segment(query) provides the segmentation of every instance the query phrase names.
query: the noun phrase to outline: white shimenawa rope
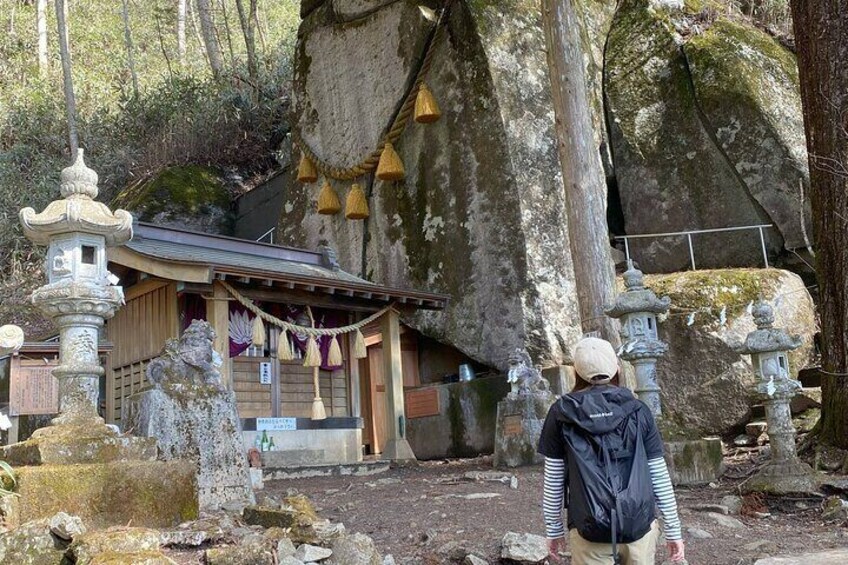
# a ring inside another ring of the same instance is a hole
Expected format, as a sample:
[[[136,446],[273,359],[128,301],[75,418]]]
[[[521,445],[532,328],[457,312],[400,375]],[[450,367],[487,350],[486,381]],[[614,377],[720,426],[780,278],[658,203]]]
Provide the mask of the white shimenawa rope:
[[[315,328],[297,325],[283,320],[265,312],[255,305],[252,300],[242,295],[226,281],[219,281],[232,297],[255,315],[261,318],[272,325],[282,328],[288,331],[317,337],[320,336],[335,336],[352,332],[358,330],[381,317],[388,312],[394,310],[394,303],[388,306],[366,318],[348,326],[329,328]]]

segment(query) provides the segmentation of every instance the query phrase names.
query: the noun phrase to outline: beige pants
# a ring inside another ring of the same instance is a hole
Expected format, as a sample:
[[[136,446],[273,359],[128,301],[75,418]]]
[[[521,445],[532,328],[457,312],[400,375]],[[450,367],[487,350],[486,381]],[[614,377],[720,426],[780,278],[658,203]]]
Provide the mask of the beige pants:
[[[590,542],[581,537],[575,528],[569,531],[569,548],[572,554],[571,565],[609,565],[613,564],[612,555],[612,544]],[[659,536],[659,527],[657,521],[654,521],[650,530],[643,538],[631,543],[618,545],[623,565],[654,565],[657,541]]]

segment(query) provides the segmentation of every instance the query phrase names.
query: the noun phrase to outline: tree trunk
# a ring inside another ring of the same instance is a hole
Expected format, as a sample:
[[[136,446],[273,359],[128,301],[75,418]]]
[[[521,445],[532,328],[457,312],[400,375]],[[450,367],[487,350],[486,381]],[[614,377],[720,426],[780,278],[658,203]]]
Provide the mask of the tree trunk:
[[[177,21],[177,41],[179,62],[181,66],[185,66],[186,62],[186,27],[187,5],[187,0],[178,0]]]
[[[586,83],[583,57],[579,34],[579,25],[571,0],[543,0],[542,5],[557,138],[565,191],[570,249],[574,266],[576,284],[583,333],[599,332],[601,336],[615,344],[619,344],[618,323],[604,314],[604,308],[615,299],[615,273],[611,256],[606,218],[606,185],[599,152],[595,146]]]
[[[204,43],[210,67],[214,77],[219,77],[223,70],[223,58],[217,37],[212,15],[210,0],[196,0],[197,11]]]
[[[134,97],[138,98],[139,94],[138,79],[134,63],[133,45],[129,20],[128,5],[128,0],[122,0],[122,17],[124,25],[125,44],[127,51],[127,60],[132,82],[133,92]]]
[[[245,12],[243,0],[236,0],[236,4],[247,51],[248,73],[251,79],[256,83],[257,77],[256,48],[254,29],[256,18],[257,0],[250,0],[250,13]]]
[[[76,109],[73,82],[71,71],[71,59],[68,38],[67,12],[64,0],[55,0],[55,7],[57,22],[61,64],[62,63],[64,92],[68,125],[69,144],[71,153],[71,161],[75,160],[78,147],[78,137],[76,121]]]
[[[38,57],[38,66],[40,74],[44,76],[48,69],[49,61],[47,27],[47,0],[37,0],[37,15]]]
[[[822,368],[825,373],[822,384],[821,440],[848,450],[848,329],[848,74],[843,67],[848,57],[848,15],[844,0],[791,0],[810,170],[812,217],[816,255],[816,267],[819,288],[822,348]]]
[[[235,58],[230,27],[229,24],[228,14],[226,6],[226,0],[220,0],[220,13],[224,23],[224,31],[230,57],[230,65],[232,69],[235,69]]]

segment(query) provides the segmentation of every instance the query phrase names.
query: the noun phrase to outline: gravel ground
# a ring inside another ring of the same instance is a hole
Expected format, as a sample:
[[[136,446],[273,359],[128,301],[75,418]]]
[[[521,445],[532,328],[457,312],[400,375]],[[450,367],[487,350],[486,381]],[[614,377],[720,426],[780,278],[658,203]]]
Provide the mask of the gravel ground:
[[[465,473],[492,471],[491,459],[485,458],[427,462],[366,477],[328,477],[266,482],[266,488],[257,495],[259,503],[270,497],[277,501],[293,491],[307,495],[314,503],[321,517],[345,523],[349,532],[361,532],[371,536],[382,554],[392,554],[400,565],[427,565],[457,563],[469,552],[485,558],[492,564],[499,563],[500,542],[506,532],[543,534],[541,503],[542,472],[540,468],[514,469],[517,489],[499,482],[464,480]],[[752,565],[758,558],[847,547],[848,529],[821,521],[821,497],[788,497],[758,500],[747,497],[743,515],[735,517],[740,523],[722,524],[697,506],[719,503],[724,496],[736,493],[740,480],[727,477],[745,475],[753,466],[730,462],[728,473],[718,484],[696,488],[677,488],[677,494],[687,545],[687,557],[690,565]],[[199,565],[203,563],[204,547],[190,550],[166,550],[167,554],[182,565]],[[658,551],[656,564],[664,562],[665,550]],[[765,517],[755,517],[754,511],[769,514]]]
[[[309,495],[322,516],[345,524],[349,530],[371,535],[381,552],[394,555],[398,562],[429,564],[448,563],[452,553],[474,552],[496,564],[502,536],[509,531],[543,534],[540,500],[542,473],[540,468],[516,469],[517,489],[497,482],[471,482],[453,480],[470,471],[492,471],[489,458],[422,463],[417,466],[393,469],[383,474],[366,477],[327,477],[269,482],[259,498],[270,496],[278,499],[291,489]],[[723,479],[719,484],[709,487],[678,489],[678,498],[684,529],[696,528],[712,534],[713,538],[695,539],[687,533],[687,557],[691,565],[747,565],[761,557],[843,547],[848,543],[848,529],[821,522],[821,499],[800,497],[764,500],[762,510],[770,513],[770,517],[737,516],[743,525],[738,527],[723,526],[705,512],[694,509],[697,505],[720,502],[723,496],[734,493],[739,480]],[[662,563],[665,550],[658,552],[657,563]]]

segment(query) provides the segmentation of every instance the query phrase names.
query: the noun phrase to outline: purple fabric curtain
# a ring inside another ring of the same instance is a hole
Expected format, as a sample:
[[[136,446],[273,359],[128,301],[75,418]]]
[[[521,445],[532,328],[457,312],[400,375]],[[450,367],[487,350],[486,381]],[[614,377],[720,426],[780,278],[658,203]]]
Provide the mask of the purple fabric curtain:
[[[181,319],[181,333],[185,331],[193,320],[206,320],[206,302],[201,295],[195,294],[182,294],[183,305]]]
[[[234,301],[229,301],[229,354],[231,358],[236,357],[248,349],[252,343],[252,327],[255,316],[251,313],[242,305]],[[260,308],[262,307],[257,303]]]
[[[310,319],[305,307],[292,306],[281,304],[269,304],[269,313],[283,320],[302,326],[310,327]],[[315,319],[315,327],[320,328],[331,328],[345,325],[346,319],[343,313],[331,310],[312,308],[312,312]],[[322,336],[317,339],[322,358],[321,370],[336,370],[342,366],[331,366],[327,364],[328,355],[332,340],[332,336]],[[304,355],[308,342],[308,335],[289,333],[290,342]]]

